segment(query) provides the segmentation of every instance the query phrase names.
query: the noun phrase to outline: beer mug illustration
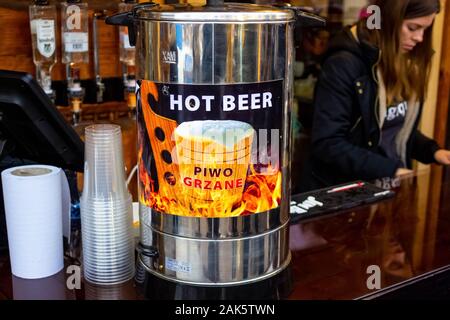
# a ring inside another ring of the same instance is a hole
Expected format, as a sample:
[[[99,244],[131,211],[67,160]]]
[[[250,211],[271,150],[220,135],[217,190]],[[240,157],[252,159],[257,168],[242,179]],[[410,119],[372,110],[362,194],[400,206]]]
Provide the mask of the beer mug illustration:
[[[209,121],[196,121],[184,122],[175,129],[175,138],[180,177],[182,185],[178,199],[194,211],[204,208],[213,209],[220,216],[228,216],[232,211],[234,206],[240,202],[243,193],[251,158],[253,140],[255,131],[249,123],[231,120]]]

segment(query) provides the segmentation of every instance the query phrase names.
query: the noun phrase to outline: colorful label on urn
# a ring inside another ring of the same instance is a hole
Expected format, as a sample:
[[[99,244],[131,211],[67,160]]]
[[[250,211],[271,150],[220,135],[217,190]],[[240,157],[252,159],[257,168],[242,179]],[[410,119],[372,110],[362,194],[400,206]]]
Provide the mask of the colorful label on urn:
[[[256,83],[225,85],[196,85],[156,83],[142,79],[137,86],[138,105],[139,185],[140,202],[158,212],[182,216],[203,217],[230,217],[253,214],[268,211],[279,207],[282,190],[281,158],[283,135],[283,80]]]

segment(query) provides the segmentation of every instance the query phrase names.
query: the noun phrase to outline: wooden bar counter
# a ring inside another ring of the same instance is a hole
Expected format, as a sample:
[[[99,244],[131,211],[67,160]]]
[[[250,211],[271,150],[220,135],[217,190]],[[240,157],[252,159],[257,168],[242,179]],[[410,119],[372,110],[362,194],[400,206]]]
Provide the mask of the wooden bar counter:
[[[294,286],[288,300],[307,299],[410,298],[448,297],[450,293],[450,204],[450,170],[439,167],[432,167],[402,181],[395,198],[371,206],[361,207],[292,225],[290,229],[290,247],[293,255],[292,266],[294,281]],[[132,281],[124,285],[105,288],[97,287],[83,282],[81,290],[67,290],[64,270],[59,274],[49,278],[40,280],[25,280],[14,277],[11,273],[7,254],[0,255],[0,299],[143,299],[141,293]]]
[[[290,233],[290,246],[292,251],[295,283],[290,299],[337,299],[376,298],[423,298],[450,297],[450,204],[448,200],[450,189],[450,171],[436,166],[431,169],[419,172],[414,177],[403,180],[395,198],[372,206],[363,207],[337,214],[333,216],[291,226]],[[378,271],[380,276],[379,283],[381,290],[376,290],[373,274]]]

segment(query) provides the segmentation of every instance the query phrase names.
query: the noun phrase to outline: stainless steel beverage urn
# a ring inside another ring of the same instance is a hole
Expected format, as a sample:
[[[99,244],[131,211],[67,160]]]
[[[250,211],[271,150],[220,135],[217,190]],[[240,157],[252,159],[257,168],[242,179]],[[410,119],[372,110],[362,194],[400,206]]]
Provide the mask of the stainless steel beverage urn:
[[[136,45],[137,85],[138,157],[141,244],[138,264],[145,269],[147,296],[151,298],[214,299],[280,298],[289,291],[290,282],[289,273],[290,255],[288,237],[290,193],[290,111],[292,100],[293,33],[296,23],[322,24],[324,20],[292,8],[211,1],[203,6],[180,4],[161,5],[150,3],[137,5],[132,11],[109,17],[107,23],[129,26],[130,43]]]

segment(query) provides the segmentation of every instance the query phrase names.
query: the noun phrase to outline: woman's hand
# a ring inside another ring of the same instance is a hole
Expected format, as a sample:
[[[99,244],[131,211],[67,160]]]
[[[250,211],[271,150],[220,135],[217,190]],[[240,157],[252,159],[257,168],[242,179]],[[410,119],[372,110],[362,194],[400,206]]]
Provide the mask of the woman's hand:
[[[450,151],[448,150],[442,149],[437,151],[436,151],[434,155],[435,160],[440,164],[445,165],[450,165]]]
[[[396,178],[405,178],[414,174],[415,173],[411,170],[404,168],[398,168],[395,175]]]

